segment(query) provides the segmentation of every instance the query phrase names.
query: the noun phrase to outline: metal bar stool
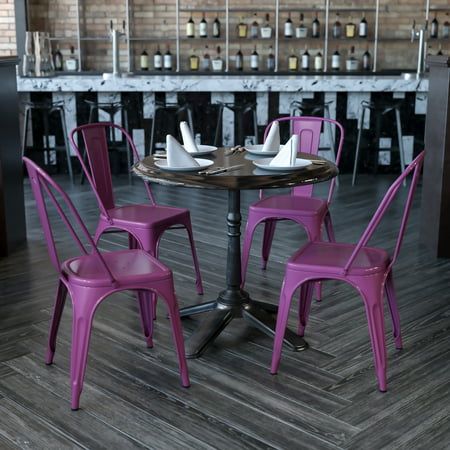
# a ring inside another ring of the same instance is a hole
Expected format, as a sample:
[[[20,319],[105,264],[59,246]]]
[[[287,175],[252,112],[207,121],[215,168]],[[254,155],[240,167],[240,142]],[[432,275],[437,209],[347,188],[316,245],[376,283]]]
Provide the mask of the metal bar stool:
[[[360,103],[362,106],[358,132],[354,163],[352,179],[352,186],[354,186],[356,182],[357,172],[360,154],[360,148],[361,144],[362,132],[364,125],[364,120],[366,112],[371,111],[375,116],[375,124],[376,122],[375,132],[376,144],[378,149],[375,155],[375,167],[378,168],[378,150],[381,128],[381,117],[391,112],[394,112],[395,118],[400,160],[401,172],[403,172],[405,168],[405,159],[403,143],[402,129],[400,111],[401,101],[386,103],[386,102],[378,104],[372,102],[364,101]]]
[[[157,127],[158,124],[158,129],[167,130],[167,128],[164,124],[164,118],[167,113],[172,114],[176,116],[178,122],[183,119],[186,118],[190,128],[194,133],[193,119],[193,115],[192,106],[188,103],[183,104],[185,105],[180,105],[176,103],[156,103],[155,108],[154,117],[152,123],[150,138],[150,142],[149,153],[152,154],[154,153],[155,136]],[[162,122],[162,126],[157,122]]]
[[[114,120],[117,113],[122,113],[123,124],[123,128],[129,133],[128,113],[125,104],[122,102],[100,102],[88,100],[84,102],[89,105],[89,123],[93,123],[96,117],[95,114],[101,111],[105,112],[109,117],[109,122],[114,124]],[[117,139],[113,128],[111,128],[109,136],[107,138],[111,148],[118,151],[125,151],[127,156],[128,178],[129,183],[132,184],[133,180],[130,169],[133,161],[128,141],[123,145],[122,141]],[[84,173],[82,170],[80,183],[83,184],[85,177]],[[85,149],[83,152],[83,160],[85,163],[87,156]]]
[[[254,144],[258,144],[258,128],[257,121],[256,102],[239,104],[218,102],[219,110],[218,119],[214,143],[215,146],[220,146],[219,138],[222,127],[223,110],[226,108],[230,110],[235,114],[235,125],[237,128],[237,144],[241,145],[245,145],[244,120],[245,115],[252,113],[252,123]]]
[[[24,128],[22,144],[22,157],[25,156],[28,133],[28,127],[30,115],[34,111],[41,115],[43,123],[43,130],[45,146],[44,151],[50,151],[50,142],[49,138],[50,134],[50,118],[55,112],[60,122],[64,143],[64,147],[62,150],[55,145],[54,151],[64,151],[66,155],[67,167],[71,183],[73,183],[73,174],[72,163],[70,153],[70,148],[67,135],[64,107],[64,102],[62,101],[55,102],[49,101],[44,101],[40,102],[36,101],[23,101],[24,109]]]

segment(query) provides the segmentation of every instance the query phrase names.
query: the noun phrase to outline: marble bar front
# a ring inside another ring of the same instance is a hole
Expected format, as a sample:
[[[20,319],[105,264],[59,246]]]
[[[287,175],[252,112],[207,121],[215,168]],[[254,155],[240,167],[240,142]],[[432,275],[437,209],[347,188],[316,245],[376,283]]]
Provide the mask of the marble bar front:
[[[342,120],[359,120],[362,100],[369,101],[379,94],[399,99],[409,98],[407,106],[409,117],[425,115],[428,87],[428,79],[423,77],[419,78],[396,75],[324,75],[320,76],[292,75],[215,75],[136,75],[109,79],[105,79],[100,75],[82,74],[78,75],[64,75],[46,78],[17,78],[18,89],[23,99],[27,99],[31,93],[46,93],[52,96],[53,100],[64,101],[68,131],[72,129],[80,122],[77,112],[77,96],[87,93],[97,95],[98,102],[111,101],[120,101],[122,95],[129,93],[142,93],[142,118],[152,119],[154,114],[156,99],[162,97],[168,102],[177,102],[178,96],[193,93],[207,93],[211,104],[222,102],[232,102],[241,95],[252,94],[257,104],[257,124],[262,127],[274,116],[291,113],[291,102],[296,101],[313,100],[318,96],[329,103],[330,117]],[[234,116],[227,110],[222,119],[222,145],[234,145]],[[367,130],[370,125],[370,116],[366,113],[363,126]],[[137,136],[143,136],[142,130],[133,128],[133,133]],[[423,140],[423,129],[416,134]],[[341,113],[337,112],[338,103],[341,104]],[[143,139],[137,138],[142,141],[141,151],[144,152]],[[356,123],[352,128],[356,128],[360,125]],[[120,123],[119,117],[115,122]]]

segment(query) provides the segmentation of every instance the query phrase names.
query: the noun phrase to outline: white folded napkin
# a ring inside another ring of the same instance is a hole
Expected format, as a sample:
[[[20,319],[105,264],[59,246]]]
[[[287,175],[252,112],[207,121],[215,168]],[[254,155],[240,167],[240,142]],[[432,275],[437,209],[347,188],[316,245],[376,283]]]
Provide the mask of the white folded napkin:
[[[276,121],[272,123],[272,124],[267,137],[265,141],[262,149],[261,152],[272,151],[279,151],[280,149],[280,142],[279,123]]]
[[[285,145],[281,148],[279,152],[271,161],[268,165],[275,166],[294,166],[296,162],[297,153],[299,148],[299,135],[293,135]]]
[[[180,128],[182,136],[184,149],[185,148],[189,153],[195,153],[199,151],[194,139],[194,137],[191,129],[186,121],[182,121],[181,123],[180,121]]]
[[[167,167],[195,167],[200,165],[171,134],[166,136],[166,145]]]

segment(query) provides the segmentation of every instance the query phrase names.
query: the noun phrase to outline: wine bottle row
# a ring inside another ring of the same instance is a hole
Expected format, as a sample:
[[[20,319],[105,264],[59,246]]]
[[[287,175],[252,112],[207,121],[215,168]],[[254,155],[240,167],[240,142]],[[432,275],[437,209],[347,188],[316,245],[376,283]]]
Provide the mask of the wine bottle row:
[[[247,20],[240,16],[235,32],[237,38],[266,39],[271,39],[273,35],[273,28],[270,18],[270,14],[266,13],[264,22],[260,21],[256,12],[251,20]],[[310,24],[306,21],[303,13],[299,13],[299,22],[295,25],[291,18],[290,11],[284,25],[282,36],[287,39],[294,38],[320,38],[322,33],[322,28],[317,12]],[[368,23],[364,15],[357,26],[350,16],[347,22],[343,25],[340,20],[340,15],[336,12],[336,18],[331,27],[331,34],[334,39],[344,38],[368,38]],[[186,24],[186,38],[194,38],[197,36],[201,38],[206,38],[210,36],[214,38],[220,38],[221,34],[221,23],[218,16],[214,19],[211,35],[205,13],[203,13],[202,18],[198,25],[197,34],[196,33],[196,25],[191,14]]]
[[[248,55],[244,55],[240,46],[236,54],[230,57],[230,70],[241,71],[249,69],[253,71],[264,70],[270,72],[275,71],[275,56],[271,45],[264,56],[259,54],[255,45],[253,51]],[[306,45],[304,51],[298,53],[293,49],[286,60],[288,72],[311,71],[319,72],[324,70],[324,58],[321,51],[310,51]],[[222,72],[226,69],[220,45],[216,47],[214,57],[212,56],[208,44],[200,57],[194,49],[188,59],[188,67],[191,72],[204,71]],[[361,70],[368,71],[372,69],[371,55],[368,48],[359,58],[353,45],[345,60],[345,70],[349,72]],[[165,70],[169,71],[173,69],[172,55],[169,46],[163,56],[159,46],[153,56],[153,70],[158,71]],[[331,56],[331,71],[339,71],[343,70],[341,54],[337,48]],[[150,69],[148,53],[144,50],[140,57],[140,69],[145,71]]]

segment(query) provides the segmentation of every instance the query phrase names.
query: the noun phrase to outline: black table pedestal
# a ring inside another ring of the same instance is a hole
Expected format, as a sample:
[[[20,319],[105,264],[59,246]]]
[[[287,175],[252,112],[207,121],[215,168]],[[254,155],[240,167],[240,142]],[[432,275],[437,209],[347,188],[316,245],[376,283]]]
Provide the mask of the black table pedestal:
[[[228,235],[227,267],[226,274],[226,289],[219,294],[216,300],[180,309],[181,317],[205,313],[205,314],[197,328],[186,342],[186,357],[191,358],[199,357],[231,321],[236,318],[243,318],[250,324],[270,336],[274,336],[276,320],[277,306],[270,304],[251,300],[248,293],[241,289],[241,271],[240,228],[241,224],[240,203],[240,190],[228,190],[228,213],[227,217]],[[304,350],[308,346],[303,338],[297,335],[287,328],[283,342],[294,351]]]

